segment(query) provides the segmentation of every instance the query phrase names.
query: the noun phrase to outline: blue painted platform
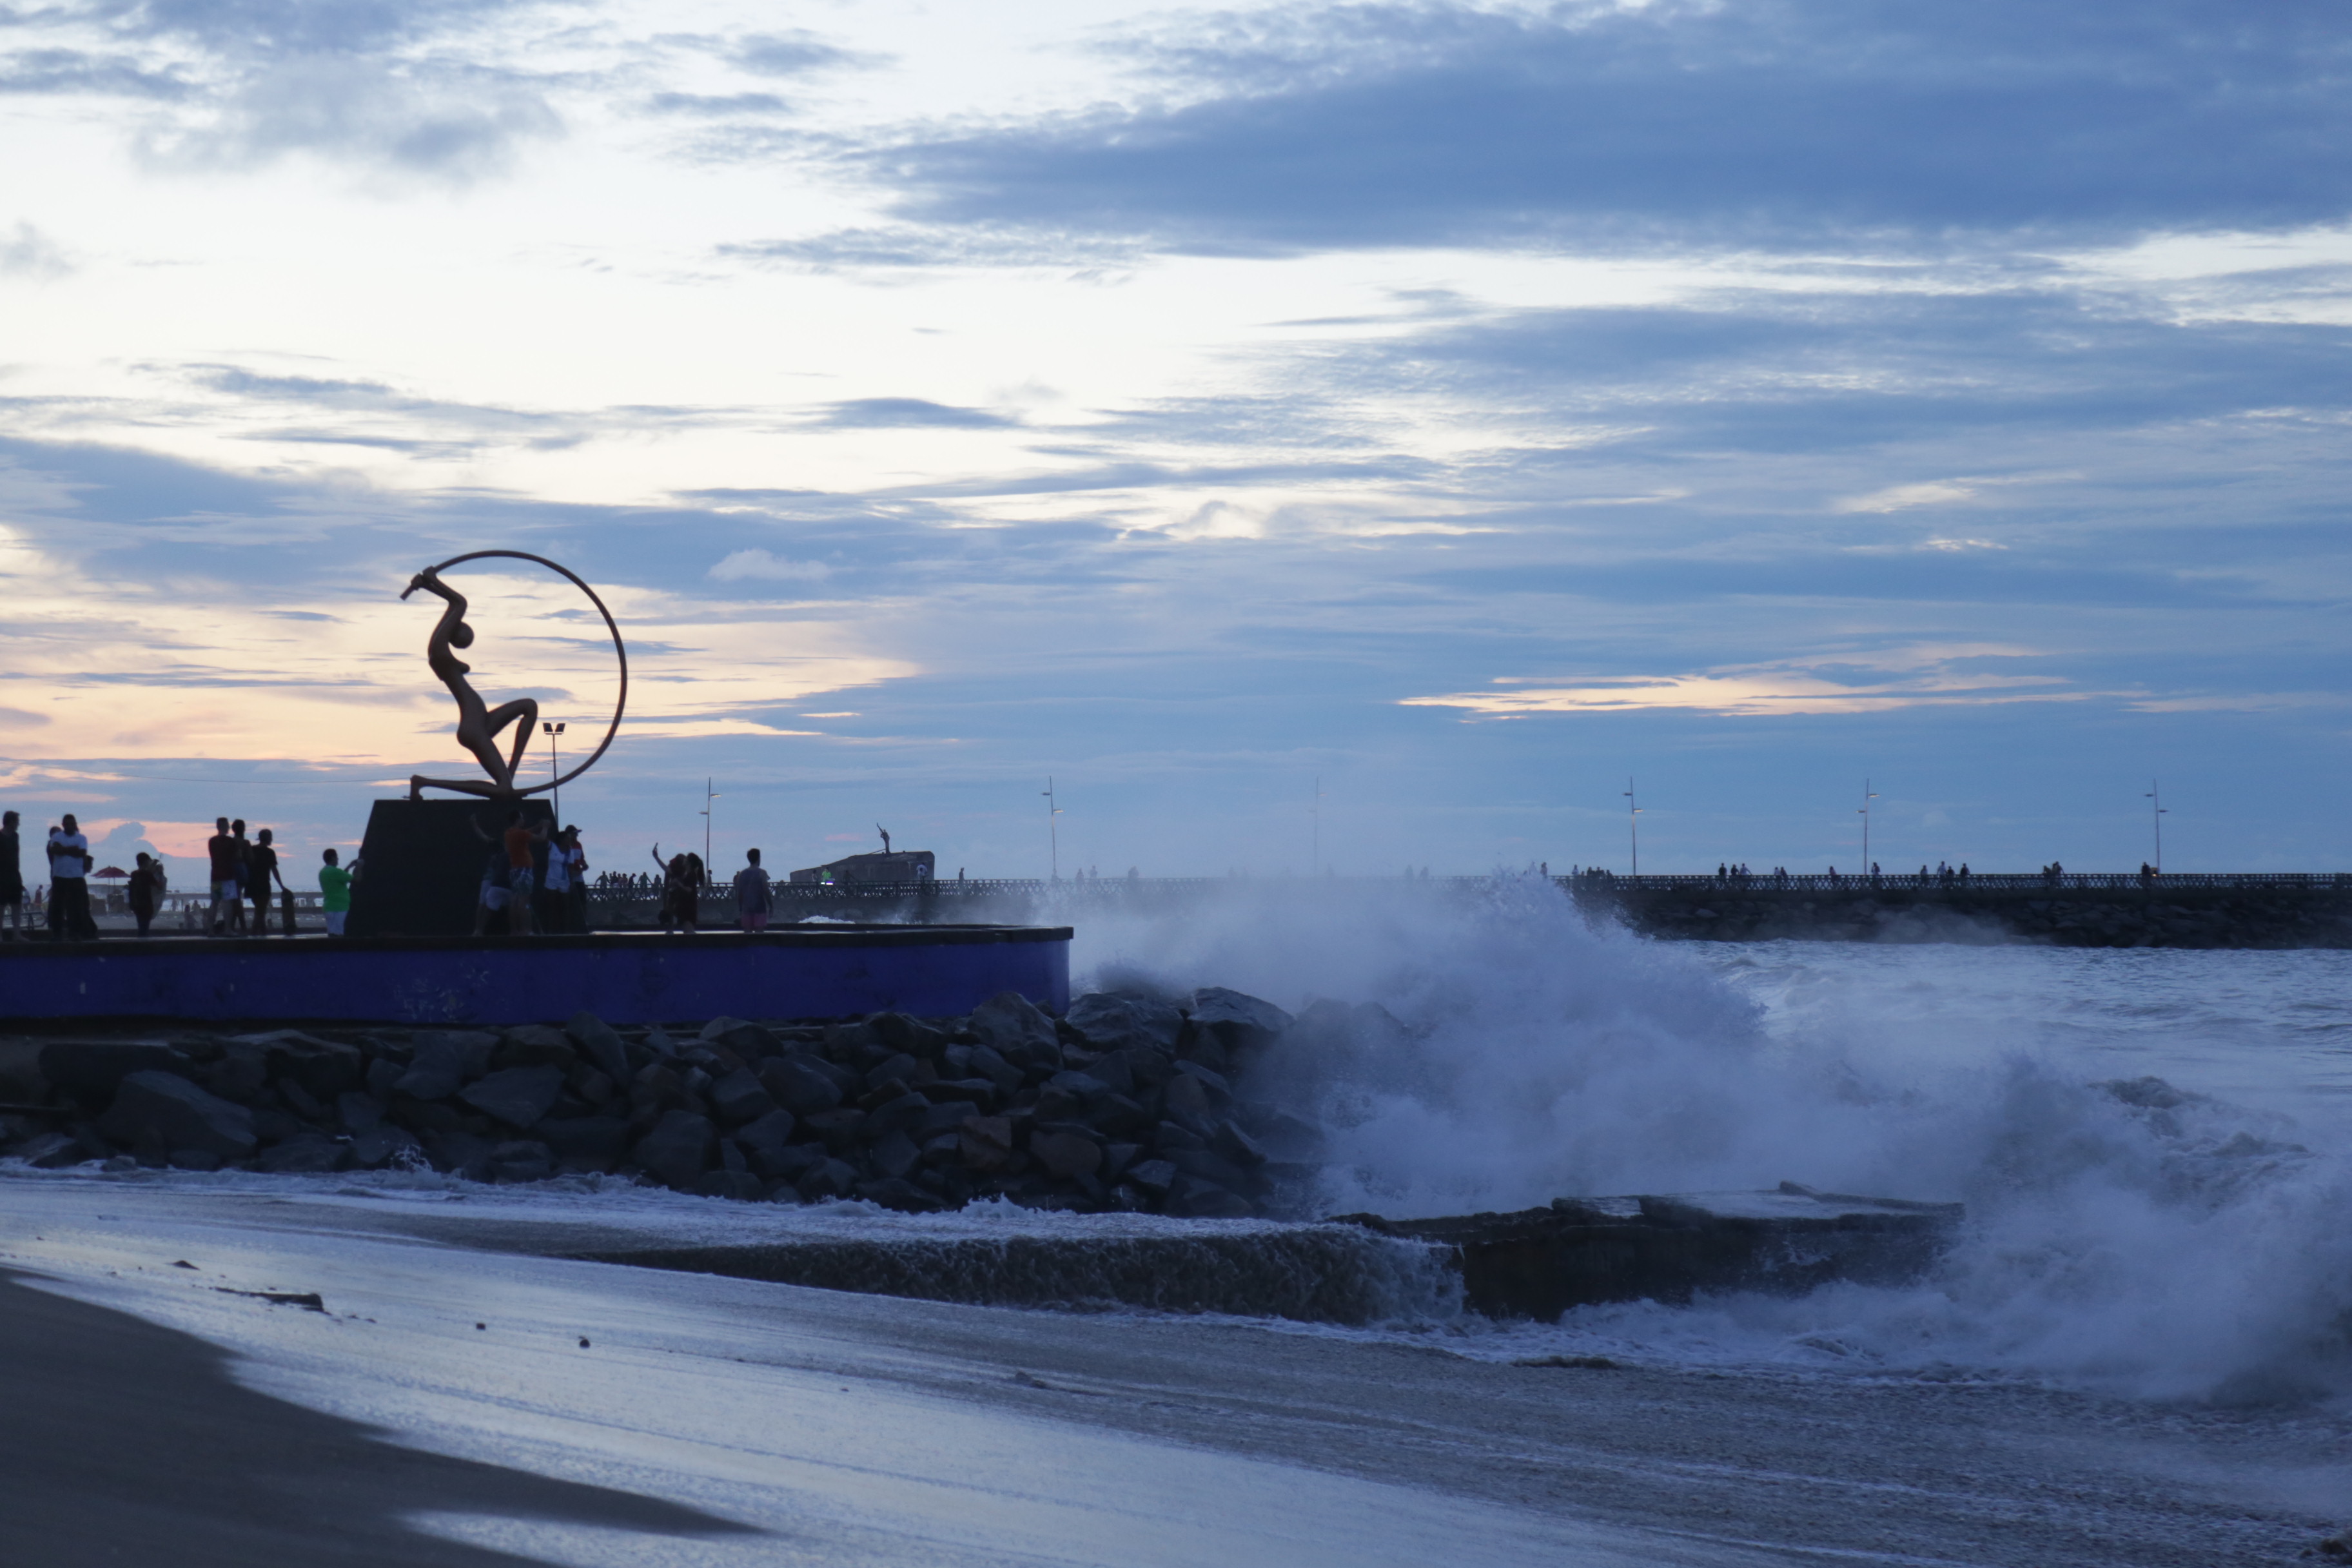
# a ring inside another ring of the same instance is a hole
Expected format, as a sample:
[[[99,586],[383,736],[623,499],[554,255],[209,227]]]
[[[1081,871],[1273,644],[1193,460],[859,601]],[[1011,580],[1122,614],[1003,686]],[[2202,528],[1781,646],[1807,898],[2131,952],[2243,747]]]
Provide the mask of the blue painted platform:
[[[752,1018],[836,1018],[890,1009],[928,1016],[956,1016],[1008,989],[1058,1015],[1068,1004],[1069,927],[894,924],[785,928],[755,934],[599,933],[528,938],[129,938],[77,943],[0,943],[0,1020],[143,1019],[252,1022],[362,1022],[427,1025],[559,1023],[584,1006],[612,1024],[698,1022],[723,1015]]]

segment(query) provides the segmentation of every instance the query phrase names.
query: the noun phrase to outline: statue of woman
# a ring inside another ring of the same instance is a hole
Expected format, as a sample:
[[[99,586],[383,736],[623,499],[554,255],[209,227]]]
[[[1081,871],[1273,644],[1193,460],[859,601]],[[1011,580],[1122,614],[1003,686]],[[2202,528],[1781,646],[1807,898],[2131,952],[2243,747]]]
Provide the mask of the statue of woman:
[[[475,634],[464,619],[467,601],[429,570],[415,574],[402,599],[421,588],[444,599],[448,605],[428,642],[428,661],[435,674],[448,687],[459,708],[457,738],[489,773],[491,782],[438,780],[415,774],[411,781],[411,800],[420,799],[425,786],[488,798],[511,798],[519,794],[513,780],[533,735],[538,710],[535,700],[522,697],[489,710],[467,679],[471,668],[452,651],[471,646]],[[510,724],[516,725],[510,756],[500,753],[497,737]]]

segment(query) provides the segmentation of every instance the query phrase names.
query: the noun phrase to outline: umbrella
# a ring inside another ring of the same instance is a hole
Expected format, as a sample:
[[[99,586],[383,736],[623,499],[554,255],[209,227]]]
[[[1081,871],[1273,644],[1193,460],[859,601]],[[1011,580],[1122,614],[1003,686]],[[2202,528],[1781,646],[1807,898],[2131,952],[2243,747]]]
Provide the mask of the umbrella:
[[[94,879],[126,879],[131,874],[117,867],[110,867],[91,874]]]

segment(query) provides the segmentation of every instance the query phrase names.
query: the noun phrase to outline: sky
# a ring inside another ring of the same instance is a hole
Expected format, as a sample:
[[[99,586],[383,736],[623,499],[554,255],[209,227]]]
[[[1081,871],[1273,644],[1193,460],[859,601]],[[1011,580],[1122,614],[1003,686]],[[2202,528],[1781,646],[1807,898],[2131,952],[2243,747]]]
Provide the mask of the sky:
[[[2347,425],[2352,417],[2352,32],[2328,6],[2164,0],[1747,0],[1541,5],[728,5],[479,0],[0,0],[0,797],[38,824],[74,810],[122,865],[139,845],[188,857],[224,813],[272,826],[298,861],[359,842],[372,802],[471,770],[423,652],[434,611],[397,595],[418,568],[475,548],[548,555],[597,586],[629,642],[628,711],[607,754],[562,795],[598,868],[646,869],[656,844],[801,867],[895,841],[973,876],[1388,874],[1595,864],[1654,871],[1860,864],[1864,804],[1876,861],[2129,869],[2154,854],[2153,786],[2173,870],[2347,867]],[[601,621],[570,584],[518,563],[457,568],[473,605],[475,680],[490,701],[534,696],[572,756],[609,725],[617,681]]]

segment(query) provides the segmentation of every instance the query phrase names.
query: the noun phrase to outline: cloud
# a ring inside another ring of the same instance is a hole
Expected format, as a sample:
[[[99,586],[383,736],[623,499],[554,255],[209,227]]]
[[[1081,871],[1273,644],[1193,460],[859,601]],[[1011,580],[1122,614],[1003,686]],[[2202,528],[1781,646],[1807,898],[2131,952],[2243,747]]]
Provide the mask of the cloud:
[[[76,49],[48,48],[20,51],[0,57],[0,95],[97,95],[173,101],[188,98],[196,89],[177,69],[152,70],[131,56],[94,54]]]
[[[784,100],[772,93],[748,92],[721,95],[708,95],[662,91],[646,100],[649,108],[656,113],[681,116],[719,117],[740,114],[772,114],[786,112],[790,107]]]
[[[918,398],[883,397],[841,401],[832,405],[814,423],[829,428],[903,428],[908,427],[1018,428],[1019,420],[977,409],[942,405]]]
[[[52,280],[70,274],[75,268],[63,249],[28,222],[18,221],[12,234],[0,235],[0,277],[25,279],[38,281]]]
[[[1089,235],[1012,226],[969,225],[947,228],[911,225],[842,228],[808,237],[727,243],[716,247],[718,256],[758,264],[795,266],[820,270],[842,268],[957,268],[980,267],[1095,269],[1133,262],[1140,252],[1136,245]]]
[[[862,155],[871,176],[913,220],[1142,237],[1166,249],[1238,254],[1500,242],[1600,247],[1727,244],[1809,247],[1833,237],[1935,248],[1991,236],[2098,244],[2179,229],[2278,230],[2336,222],[2352,211],[2352,40],[2322,12],[2276,5],[2221,9],[2193,0],[2100,0],[2055,9],[2022,0],[1759,0],[1740,5],[1569,5],[1538,15],[1402,5],[1237,16],[1129,37],[1120,51],[1144,76],[1135,106],[898,139]]]
[[[709,569],[708,577],[719,582],[735,582],[748,579],[820,582],[832,576],[832,568],[821,562],[797,562],[777,556],[763,548],[746,548],[728,554]]]
[[[1923,481],[1889,487],[1861,496],[1843,499],[1835,503],[1833,510],[1842,513],[1888,513],[1917,507],[1948,505],[1971,499],[1977,492],[1971,485],[1952,481]]]
[[[1689,675],[1612,678],[1580,684],[1546,684],[1517,678],[1496,682],[1506,689],[1404,699],[1401,706],[1454,708],[1491,720],[1549,714],[1678,710],[1726,716],[1867,713],[1922,706],[1946,707],[2081,701],[2094,696],[2137,695],[2084,691],[2060,676],[2037,674],[2002,674],[1979,668],[1987,660],[2038,657],[2029,650],[1994,646],[1920,647],[1725,667]]]
[[[845,66],[872,63],[870,58],[831,45],[814,33],[797,30],[787,32],[744,35],[727,53],[730,64],[748,73],[770,77],[793,77]]]

